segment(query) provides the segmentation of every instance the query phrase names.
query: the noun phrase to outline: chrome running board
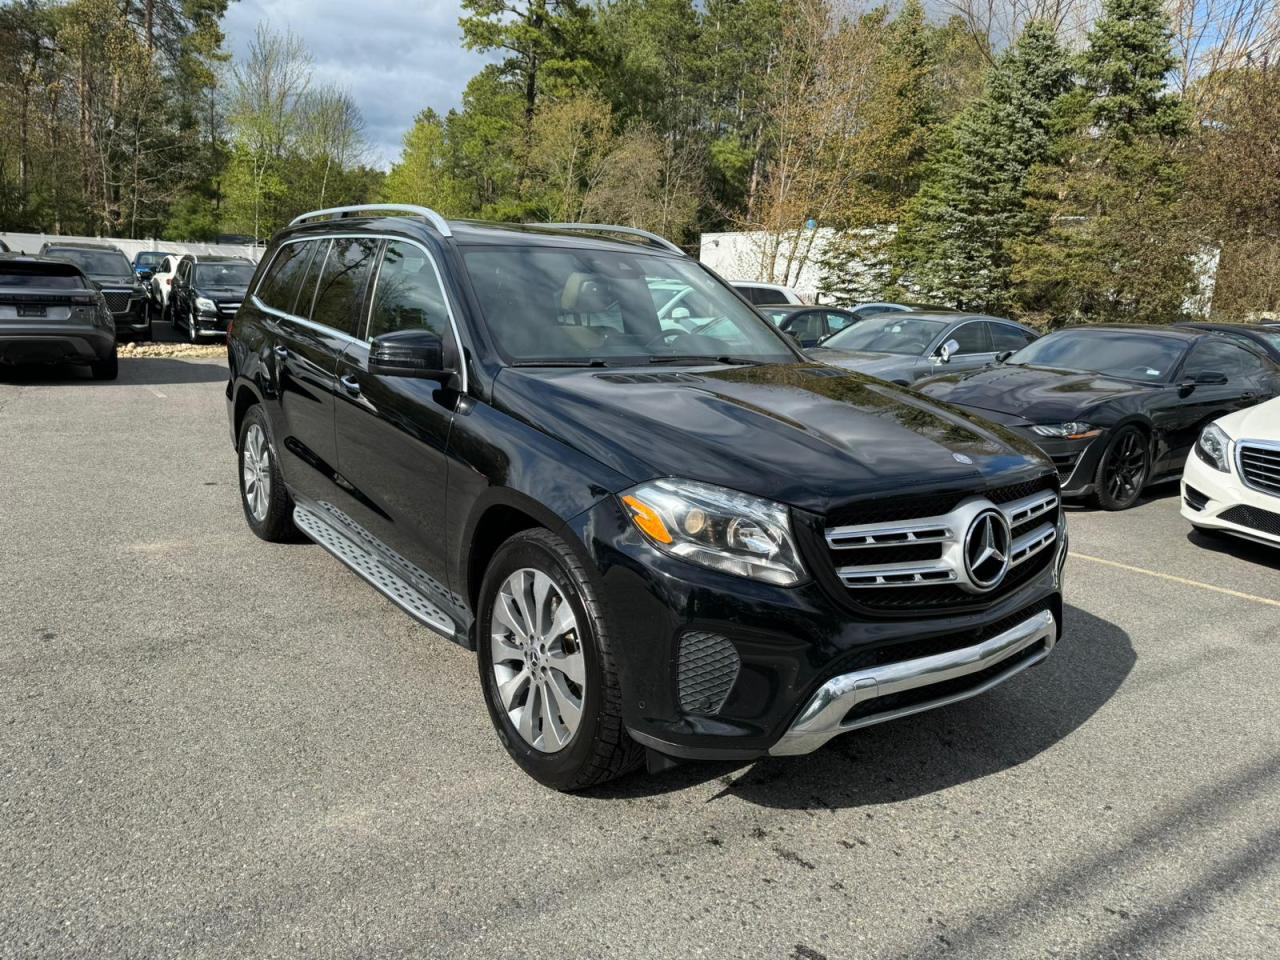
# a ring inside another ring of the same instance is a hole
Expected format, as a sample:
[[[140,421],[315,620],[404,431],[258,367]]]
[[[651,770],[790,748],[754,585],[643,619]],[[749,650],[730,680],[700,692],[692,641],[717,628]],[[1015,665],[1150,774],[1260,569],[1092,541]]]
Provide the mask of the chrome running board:
[[[417,621],[454,641],[467,645],[465,636],[440,604],[431,599],[427,590],[444,593],[443,586],[433,585],[428,575],[403,558],[384,557],[376,538],[344,513],[326,502],[310,505],[295,505],[293,520],[298,529],[334,556]]]
[[[768,752],[772,755],[797,755],[809,753],[841,733],[951,704],[981,694],[1046,658],[1057,640],[1057,624],[1052,612],[1041,611],[1013,627],[981,643],[941,654],[873,667],[830,679],[814,694],[788,730]],[[878,698],[949,681],[987,670],[1009,660],[1007,669],[963,689],[896,708],[861,715],[850,721],[844,720],[854,707]],[[1037,649],[1022,657],[1016,656],[1039,645]]]

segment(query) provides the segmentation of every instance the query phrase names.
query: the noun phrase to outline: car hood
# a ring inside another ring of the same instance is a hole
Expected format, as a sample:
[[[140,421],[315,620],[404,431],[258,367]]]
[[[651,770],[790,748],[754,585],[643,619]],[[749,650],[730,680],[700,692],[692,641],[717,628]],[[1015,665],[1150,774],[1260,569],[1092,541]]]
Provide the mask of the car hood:
[[[494,386],[497,406],[636,482],[661,476],[673,476],[717,484],[820,513],[855,498],[883,493],[988,485],[987,481],[1032,469],[1045,462],[1035,447],[1006,429],[878,380],[812,363],[705,369],[625,370],[505,369]]]
[[[1253,439],[1280,442],[1280,397],[1255,406],[1225,416],[1216,421],[1233,439]]]
[[[247,292],[247,285],[243,286],[231,286],[203,287],[195,291],[196,295],[209,297],[217,299],[224,298],[243,298]]]
[[[899,376],[910,376],[921,358],[909,355],[856,351],[847,351],[830,348],[817,347],[807,352],[813,360],[845,369],[852,370],[883,379],[893,379]]]
[[[1148,393],[1163,386],[1115,379],[1098,374],[1048,368],[1005,364],[967,373],[950,374],[928,379],[916,385],[916,389],[928,396],[965,407],[1002,415],[1001,419],[1016,417],[1031,423],[1068,422],[1104,402],[1124,396]]]

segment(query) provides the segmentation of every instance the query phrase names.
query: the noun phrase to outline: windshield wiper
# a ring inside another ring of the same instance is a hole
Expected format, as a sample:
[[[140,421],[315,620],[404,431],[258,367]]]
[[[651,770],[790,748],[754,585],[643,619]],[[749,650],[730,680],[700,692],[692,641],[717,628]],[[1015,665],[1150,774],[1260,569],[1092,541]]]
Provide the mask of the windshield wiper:
[[[600,368],[608,366],[602,359],[593,359],[580,360],[572,359],[550,360],[526,360],[513,362],[509,366],[518,367],[595,367]]]
[[[764,361],[747,358],[724,355],[718,356],[678,355],[660,355],[650,357],[648,361],[651,364],[694,362],[709,364],[717,363],[729,365],[761,365]]]

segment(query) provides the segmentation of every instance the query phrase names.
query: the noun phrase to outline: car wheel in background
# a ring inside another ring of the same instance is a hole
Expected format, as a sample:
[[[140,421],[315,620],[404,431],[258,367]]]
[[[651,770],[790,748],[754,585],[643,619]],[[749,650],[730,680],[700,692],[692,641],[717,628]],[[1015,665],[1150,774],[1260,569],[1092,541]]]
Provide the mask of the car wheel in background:
[[[187,314],[188,340],[192,344],[198,344],[200,340],[196,315],[194,307],[189,307]]]
[[[257,536],[268,542],[288,542],[298,539],[292,518],[294,505],[279,471],[268,424],[261,407],[256,405],[247,411],[241,424],[238,447],[241,501],[247,522]]]
[[[1146,434],[1138,427],[1131,425],[1122,428],[1112,436],[1100,460],[1095,481],[1095,498],[1099,506],[1106,510],[1123,510],[1132,507],[1137,501],[1150,474],[1150,446]]]
[[[107,358],[95,361],[90,366],[92,375],[95,380],[110,381],[118,378],[118,360],[117,347],[113,344],[111,352]]]
[[[486,571],[480,593],[477,633],[478,664],[486,703],[501,742],[519,766],[542,784],[560,790],[581,789],[616,778],[638,765],[644,753],[626,732],[621,715],[621,695],[609,648],[609,634],[600,602],[585,568],[564,541],[547,530],[535,529],[516,534],[500,547]]]

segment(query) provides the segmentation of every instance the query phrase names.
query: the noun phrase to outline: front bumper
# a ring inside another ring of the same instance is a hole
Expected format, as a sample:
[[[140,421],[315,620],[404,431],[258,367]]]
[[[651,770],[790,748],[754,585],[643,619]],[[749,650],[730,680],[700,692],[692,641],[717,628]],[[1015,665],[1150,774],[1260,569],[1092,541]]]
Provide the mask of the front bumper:
[[[1242,538],[1274,546],[1280,546],[1280,499],[1246,486],[1237,474],[1233,453],[1231,473],[1223,473],[1203,462],[1193,451],[1187,458],[1181,483],[1181,515],[1198,528],[1219,531]]]
[[[1042,571],[983,610],[917,616],[859,617],[824,579],[786,588],[734,577],[670,557],[649,545],[624,517],[611,496],[569,523],[600,576],[602,602],[610,627],[610,648],[623,693],[623,721],[634,740],[661,753],[684,759],[749,759],[770,753],[793,754],[811,751],[838,733],[964,699],[989,689],[1047,655],[1059,635],[1062,618],[1061,575],[1067,548],[1065,530],[1061,528],[1056,557]],[[703,672],[713,660],[726,665],[726,689],[715,690],[712,709],[684,697],[686,688],[712,689],[716,683]],[[853,723],[845,724],[852,696],[866,705]],[[690,662],[686,646],[693,641],[709,653]],[[726,657],[714,651],[713,640],[732,647]],[[691,684],[682,674],[692,662],[697,675]]]

